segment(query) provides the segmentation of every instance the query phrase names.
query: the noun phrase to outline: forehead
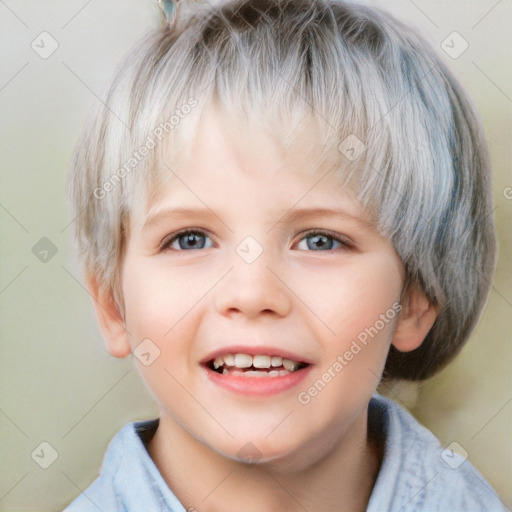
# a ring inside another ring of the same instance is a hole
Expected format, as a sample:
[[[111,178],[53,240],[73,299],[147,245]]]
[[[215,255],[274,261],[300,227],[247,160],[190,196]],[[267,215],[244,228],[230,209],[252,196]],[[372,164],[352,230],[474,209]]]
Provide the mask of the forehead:
[[[327,144],[323,136],[325,130],[318,130],[318,120],[305,114],[299,130],[295,129],[292,133],[281,123],[261,113],[248,117],[238,112],[226,112],[213,105],[203,111],[192,136],[181,145],[179,158],[173,159],[172,167],[165,160],[159,163],[167,177],[166,183],[158,187],[147,206],[147,210],[170,195],[186,192],[198,195],[215,196],[221,202],[227,199],[233,201],[238,198],[222,196],[228,188],[236,189],[237,196],[249,195],[259,189],[269,201],[274,193],[278,193],[284,203],[292,203],[329,196],[332,201],[352,193],[345,185],[344,159],[338,150]]]

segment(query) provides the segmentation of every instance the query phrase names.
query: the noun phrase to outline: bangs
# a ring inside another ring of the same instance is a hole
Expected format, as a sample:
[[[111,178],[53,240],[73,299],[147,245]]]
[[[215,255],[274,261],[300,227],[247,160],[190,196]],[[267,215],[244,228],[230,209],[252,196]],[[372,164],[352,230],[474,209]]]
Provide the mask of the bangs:
[[[129,111],[131,131],[125,131],[126,141],[122,161],[129,159],[130,150],[154,139],[155,147],[119,189],[126,212],[137,205],[146,207],[190,151],[197,126],[205,110],[214,105],[245,130],[266,130],[289,155],[316,153],[311,174],[333,172],[339,176],[340,187],[348,185],[382,233],[394,241],[403,261],[412,265],[413,249],[436,242],[431,238],[449,209],[453,179],[452,158],[448,141],[453,120],[445,81],[439,63],[420,54],[421,43],[410,33],[407,46],[394,34],[391,38],[385,22],[366,19],[364,10],[337,4],[332,5],[306,2],[284,2],[278,6],[261,1],[259,8],[224,9],[220,6],[204,15],[198,13],[174,31],[150,35],[123,66],[121,83],[133,83],[131,93],[115,95],[131,99],[129,104],[116,106],[120,111]],[[304,130],[313,126],[320,142],[305,140]],[[441,301],[440,288],[432,283],[429,295]],[[162,132],[163,126],[162,140],[157,140],[153,134]],[[438,212],[433,217],[424,212]]]

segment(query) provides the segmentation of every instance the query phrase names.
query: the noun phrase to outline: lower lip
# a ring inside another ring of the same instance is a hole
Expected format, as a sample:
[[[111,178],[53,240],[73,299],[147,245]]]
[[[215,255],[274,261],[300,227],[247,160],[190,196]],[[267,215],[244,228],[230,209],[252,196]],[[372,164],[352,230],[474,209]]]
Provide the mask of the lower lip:
[[[310,372],[312,366],[310,365],[302,369],[295,371],[283,376],[269,377],[254,377],[234,376],[227,374],[221,374],[208,368],[206,370],[208,376],[213,383],[232,392],[239,394],[253,396],[270,396],[290,390],[299,384]]]

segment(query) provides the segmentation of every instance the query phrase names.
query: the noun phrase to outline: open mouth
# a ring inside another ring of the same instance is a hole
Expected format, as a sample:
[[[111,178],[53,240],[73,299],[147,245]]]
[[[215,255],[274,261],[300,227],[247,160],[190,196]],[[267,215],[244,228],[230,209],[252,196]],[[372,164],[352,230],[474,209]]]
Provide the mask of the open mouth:
[[[234,354],[226,354],[216,357],[206,363],[207,367],[218,374],[232,376],[255,377],[270,378],[283,377],[307,367],[308,363],[287,359],[279,356],[261,355],[252,355],[240,353]]]

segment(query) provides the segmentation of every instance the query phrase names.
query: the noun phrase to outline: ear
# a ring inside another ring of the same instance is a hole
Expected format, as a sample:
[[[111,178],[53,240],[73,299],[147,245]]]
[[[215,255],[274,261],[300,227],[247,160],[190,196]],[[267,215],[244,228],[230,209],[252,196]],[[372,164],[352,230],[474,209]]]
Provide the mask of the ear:
[[[403,308],[400,313],[395,331],[393,335],[392,344],[397,350],[404,352],[412,351],[420,346],[433,325],[437,316],[439,309],[437,305],[431,303],[426,296],[424,292],[417,287],[411,287],[402,303]]]
[[[125,322],[115,301],[111,290],[100,286],[95,276],[87,276],[86,281],[87,287],[94,300],[95,309],[100,329],[106,341],[108,351],[114,356],[118,358],[123,358],[131,353],[131,348],[129,336],[125,326]]]

